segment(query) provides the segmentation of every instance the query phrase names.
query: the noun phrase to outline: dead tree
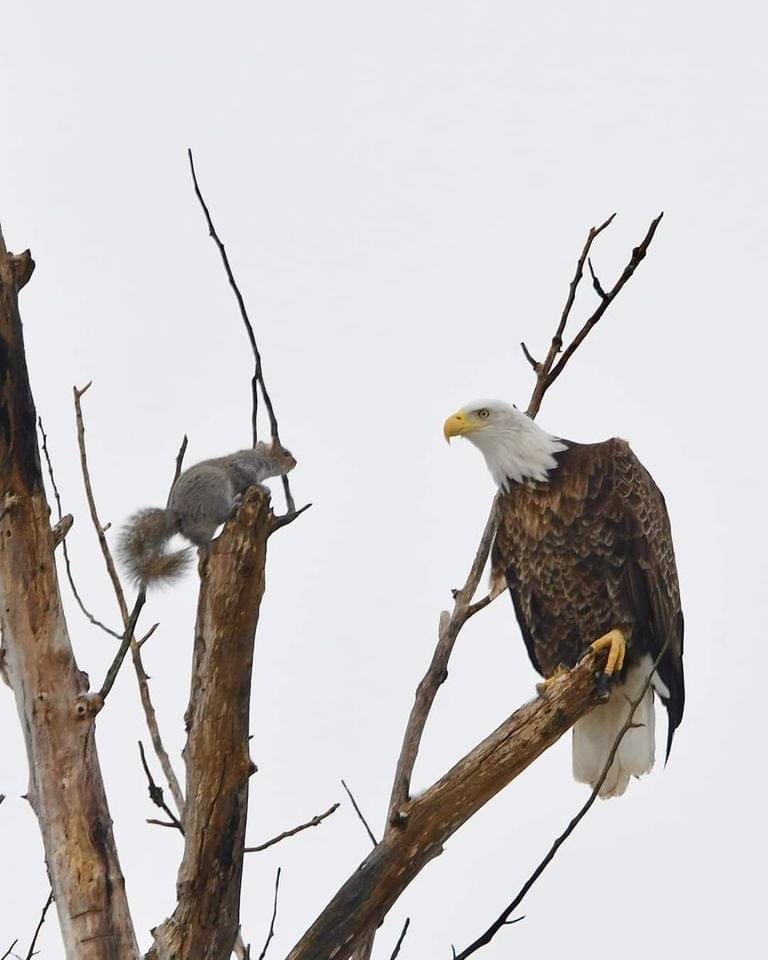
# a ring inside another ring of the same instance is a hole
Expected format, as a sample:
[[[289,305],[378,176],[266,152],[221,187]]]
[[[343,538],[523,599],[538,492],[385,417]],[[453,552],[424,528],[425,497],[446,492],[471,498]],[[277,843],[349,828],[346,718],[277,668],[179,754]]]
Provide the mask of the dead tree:
[[[61,516],[52,529],[36,435],[36,415],[27,372],[17,295],[33,274],[30,253],[9,254],[0,235],[0,623],[2,630],[0,668],[16,699],[30,770],[28,797],[38,819],[67,960],[128,960],[139,957],[93,735],[124,655],[130,650],[152,742],[177,810],[170,810],[142,755],[153,801],[166,812],[166,824],[184,833],[184,851],[178,875],[176,907],[155,929],[147,960],[226,960],[235,949],[239,956],[250,956],[239,937],[239,907],[251,763],[248,751],[248,720],[254,640],[264,586],[269,536],[299,515],[286,481],[286,514],[276,517],[264,490],[253,488],[199,564],[200,585],[184,757],[187,787],[183,791],[160,737],[142,665],[138,624],[146,601],[142,590],[129,609],[98,514],[88,471],[81,389],[75,392],[79,446],[91,516],[114,588],[122,629],[105,628],[119,643],[114,663],[95,693],[75,659],[63,615],[53,551],[65,548],[71,518]],[[493,507],[465,585],[455,593],[452,611],[441,613],[435,654],[415,696],[394,778],[384,834],[290,953],[289,960],[362,960],[370,955],[376,929],[403,890],[463,824],[600,700],[596,679],[604,654],[592,655],[550,687],[545,697],[522,706],[417,798],[410,796],[410,783],[424,728],[462,626],[495,598],[474,599],[496,530]],[[564,310],[545,359],[539,364],[523,346],[537,377],[528,413],[534,417],[545,393],[644,257],[660,219],[655,220],[615,285],[606,291],[591,271],[599,305],[564,350],[563,335],[593,240],[611,221],[589,232]],[[274,440],[279,435],[274,410],[264,383],[262,362],[245,306],[195,177],[194,185],[235,294],[254,354],[252,425],[255,433],[258,398],[264,399]],[[254,849],[260,849],[322,821],[334,808]]]

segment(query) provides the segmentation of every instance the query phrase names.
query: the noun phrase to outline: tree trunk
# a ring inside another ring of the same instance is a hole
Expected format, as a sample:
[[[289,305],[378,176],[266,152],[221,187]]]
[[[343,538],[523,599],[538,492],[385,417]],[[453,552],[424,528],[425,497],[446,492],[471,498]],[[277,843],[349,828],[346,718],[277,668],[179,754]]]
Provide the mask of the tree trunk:
[[[129,960],[138,956],[94,740],[94,716],[87,697],[88,679],[77,667],[62,610],[53,552],[54,542],[42,479],[36,436],[36,415],[28,379],[17,293],[30,277],[34,265],[28,252],[17,257],[7,253],[0,234],[0,497],[0,620],[3,645],[0,657],[4,677],[14,692],[25,741],[30,772],[28,798],[38,818],[44,844],[47,866],[59,917],[67,960]]]
[[[190,700],[186,715],[188,737],[184,753],[187,775],[184,854],[178,877],[178,903],[173,915],[154,931],[155,944],[148,956],[160,960],[229,960],[239,926],[239,903],[244,851],[249,778],[254,769],[248,751],[250,691],[255,630],[265,585],[266,544],[271,520],[268,491],[263,488],[250,488],[236,517],[201,558],[202,583],[198,607]]]

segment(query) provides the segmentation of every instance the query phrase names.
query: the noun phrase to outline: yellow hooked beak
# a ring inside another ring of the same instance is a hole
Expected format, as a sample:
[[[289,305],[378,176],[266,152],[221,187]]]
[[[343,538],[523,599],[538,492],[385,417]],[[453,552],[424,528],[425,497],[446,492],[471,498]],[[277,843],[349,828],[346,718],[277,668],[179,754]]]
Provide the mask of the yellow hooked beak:
[[[471,432],[475,429],[475,425],[465,413],[459,411],[446,419],[443,430],[444,437],[449,444],[452,437],[463,436]]]

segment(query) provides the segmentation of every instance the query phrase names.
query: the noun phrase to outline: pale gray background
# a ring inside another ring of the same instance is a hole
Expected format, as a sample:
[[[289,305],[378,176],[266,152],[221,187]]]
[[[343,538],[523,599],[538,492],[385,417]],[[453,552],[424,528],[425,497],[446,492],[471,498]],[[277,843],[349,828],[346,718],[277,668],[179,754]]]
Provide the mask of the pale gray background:
[[[21,298],[31,375],[67,508],[77,516],[70,543],[80,584],[94,610],[115,625],[117,617],[85,511],[76,458],[70,387],[95,380],[85,404],[94,481],[103,518],[118,525],[135,506],[163,502],[181,434],[190,434],[189,463],[249,443],[249,353],[231,295],[191,191],[184,150],[194,146],[200,175],[252,311],[286,441],[299,458],[295,494],[316,504],[301,521],[271,541],[267,592],[257,642],[253,705],[255,776],[248,836],[254,844],[342,799],[339,777],[347,778],[376,829],[380,830],[396,752],[415,686],[433,647],[438,613],[463,578],[493,490],[477,451],[441,441],[442,419],[466,400],[489,394],[525,404],[532,384],[517,341],[541,353],[559,313],[587,228],[617,209],[621,215],[594,252],[603,280],[611,280],[660,208],[667,212],[650,256],[543,406],[541,424],[574,440],[627,436],[667,494],[675,534],[687,623],[688,709],[669,765],[593,812],[525,903],[526,921],[503,932],[483,956],[700,956],[751,953],[763,939],[765,832],[763,637],[765,453],[762,351],[765,345],[766,18],[760,3],[350,2],[268,3],[2,4],[0,215],[10,248],[31,247],[39,268]],[[586,794],[570,777],[570,745],[566,737],[454,838],[400,900],[380,934],[377,957],[388,958],[405,915],[414,918],[402,958],[446,958],[480,932],[511,897]],[[415,781],[423,786],[532,694],[535,679],[505,597],[463,633],[428,730]],[[172,907],[180,837],[143,821],[153,815],[135,745],[145,735],[132,670],[127,668],[98,724],[98,738],[120,853],[141,944]],[[347,805],[322,827],[247,860],[243,901],[245,935],[260,946],[268,924],[275,867],[285,871],[272,959],[285,953],[369,847]],[[24,800],[25,760],[11,694],[2,690],[0,950],[18,935],[27,944],[47,891],[38,829]],[[176,756],[181,747],[195,597],[192,575],[181,586],[152,597],[145,622],[162,621],[145,654],[166,741]],[[110,659],[114,643],[82,620],[64,588],[78,661],[98,681]],[[44,958],[62,957],[55,920],[39,941]],[[574,319],[596,302],[586,284]]]

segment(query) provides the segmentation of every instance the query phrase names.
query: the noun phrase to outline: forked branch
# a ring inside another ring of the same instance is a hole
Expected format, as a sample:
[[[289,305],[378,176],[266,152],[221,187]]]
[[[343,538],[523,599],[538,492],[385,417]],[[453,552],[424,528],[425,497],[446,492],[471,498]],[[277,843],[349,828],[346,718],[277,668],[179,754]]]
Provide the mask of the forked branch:
[[[562,372],[569,360],[627,282],[645,256],[663,216],[662,212],[652,221],[645,236],[639,245],[634,248],[626,266],[612,288],[606,292],[595,275],[589,255],[593,241],[612,223],[615,213],[597,227],[591,227],[579,258],[560,320],[551,341],[545,360],[539,364],[534,361],[525,344],[521,344],[525,356],[531,363],[536,374],[536,382],[526,413],[533,419],[537,414],[546,391]],[[601,298],[600,304],[584,323],[568,346],[563,350],[565,329],[574,303],[577,289],[582,278],[585,262],[589,262],[589,268],[595,290]]]

